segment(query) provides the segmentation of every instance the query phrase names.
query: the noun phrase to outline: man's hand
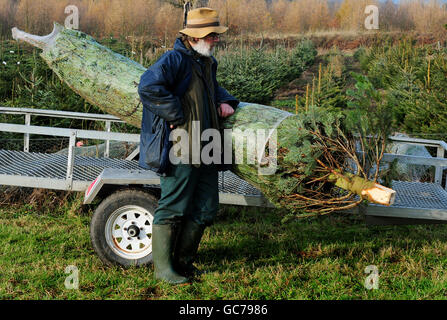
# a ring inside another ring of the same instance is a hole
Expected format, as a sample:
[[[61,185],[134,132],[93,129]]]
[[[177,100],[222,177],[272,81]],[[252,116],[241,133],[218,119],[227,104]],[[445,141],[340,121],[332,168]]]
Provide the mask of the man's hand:
[[[217,110],[219,116],[225,118],[233,114],[234,112],[234,110],[229,104],[225,103],[221,103]]]

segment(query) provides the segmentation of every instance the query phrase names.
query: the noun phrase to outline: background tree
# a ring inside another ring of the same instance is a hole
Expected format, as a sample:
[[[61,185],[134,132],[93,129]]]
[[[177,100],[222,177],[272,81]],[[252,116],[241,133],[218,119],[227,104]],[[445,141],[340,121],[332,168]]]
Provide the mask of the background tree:
[[[186,3],[189,1],[192,7],[192,8],[207,7],[209,1],[207,0],[163,0],[161,1],[167,3],[177,8],[183,8]]]
[[[0,0],[0,34],[4,34],[9,31],[12,26],[14,23],[15,13],[17,9],[18,4],[17,0],[12,1],[10,0]]]
[[[444,26],[447,22],[447,7],[442,0],[400,0],[397,4],[390,0],[384,2],[377,0],[345,0],[341,1],[325,0],[190,0],[192,8],[207,6],[218,10],[222,24],[230,27],[228,35],[238,35],[242,32],[259,34],[272,33],[297,33],[333,30],[349,30],[364,31],[365,7],[372,4],[380,6],[380,20],[381,30],[414,31],[421,33],[433,33],[445,36]],[[175,37],[183,20],[183,7],[187,0],[0,0],[0,34],[11,39],[11,28],[15,26],[35,34],[45,34],[52,31],[52,20],[63,24],[67,15],[63,12],[67,5],[75,5],[79,8],[80,30],[98,37],[113,35],[114,36],[144,35],[151,41],[155,39],[170,40]],[[171,14],[165,14],[169,7],[172,11]]]

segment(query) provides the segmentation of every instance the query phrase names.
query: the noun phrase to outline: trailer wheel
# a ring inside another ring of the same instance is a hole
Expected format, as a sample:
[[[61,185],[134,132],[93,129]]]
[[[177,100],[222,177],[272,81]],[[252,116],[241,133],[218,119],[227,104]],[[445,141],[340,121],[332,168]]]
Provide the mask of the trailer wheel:
[[[146,265],[152,262],[152,225],[154,212],[157,205],[157,198],[153,195],[147,192],[137,189],[118,190],[103,200],[94,212],[90,226],[90,235],[93,247],[102,262],[108,265],[120,265],[124,267]]]

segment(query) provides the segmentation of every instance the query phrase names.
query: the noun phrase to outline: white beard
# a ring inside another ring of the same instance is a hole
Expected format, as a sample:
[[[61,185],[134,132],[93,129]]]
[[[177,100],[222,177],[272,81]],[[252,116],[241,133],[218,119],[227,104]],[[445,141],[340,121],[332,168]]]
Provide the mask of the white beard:
[[[196,44],[191,44],[191,46],[195,51],[204,56],[209,57],[213,54],[214,48],[214,46],[211,50],[211,45],[206,42],[205,40],[201,39],[200,38]]]

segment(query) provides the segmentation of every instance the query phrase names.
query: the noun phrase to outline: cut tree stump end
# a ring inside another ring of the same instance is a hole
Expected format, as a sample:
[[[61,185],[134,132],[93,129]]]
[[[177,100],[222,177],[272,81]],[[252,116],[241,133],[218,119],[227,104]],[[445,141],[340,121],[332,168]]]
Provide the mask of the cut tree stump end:
[[[363,198],[364,198],[371,202],[383,205],[389,206],[393,204],[394,204],[395,199],[396,195],[396,191],[376,183],[374,187],[362,190],[361,194]]]

